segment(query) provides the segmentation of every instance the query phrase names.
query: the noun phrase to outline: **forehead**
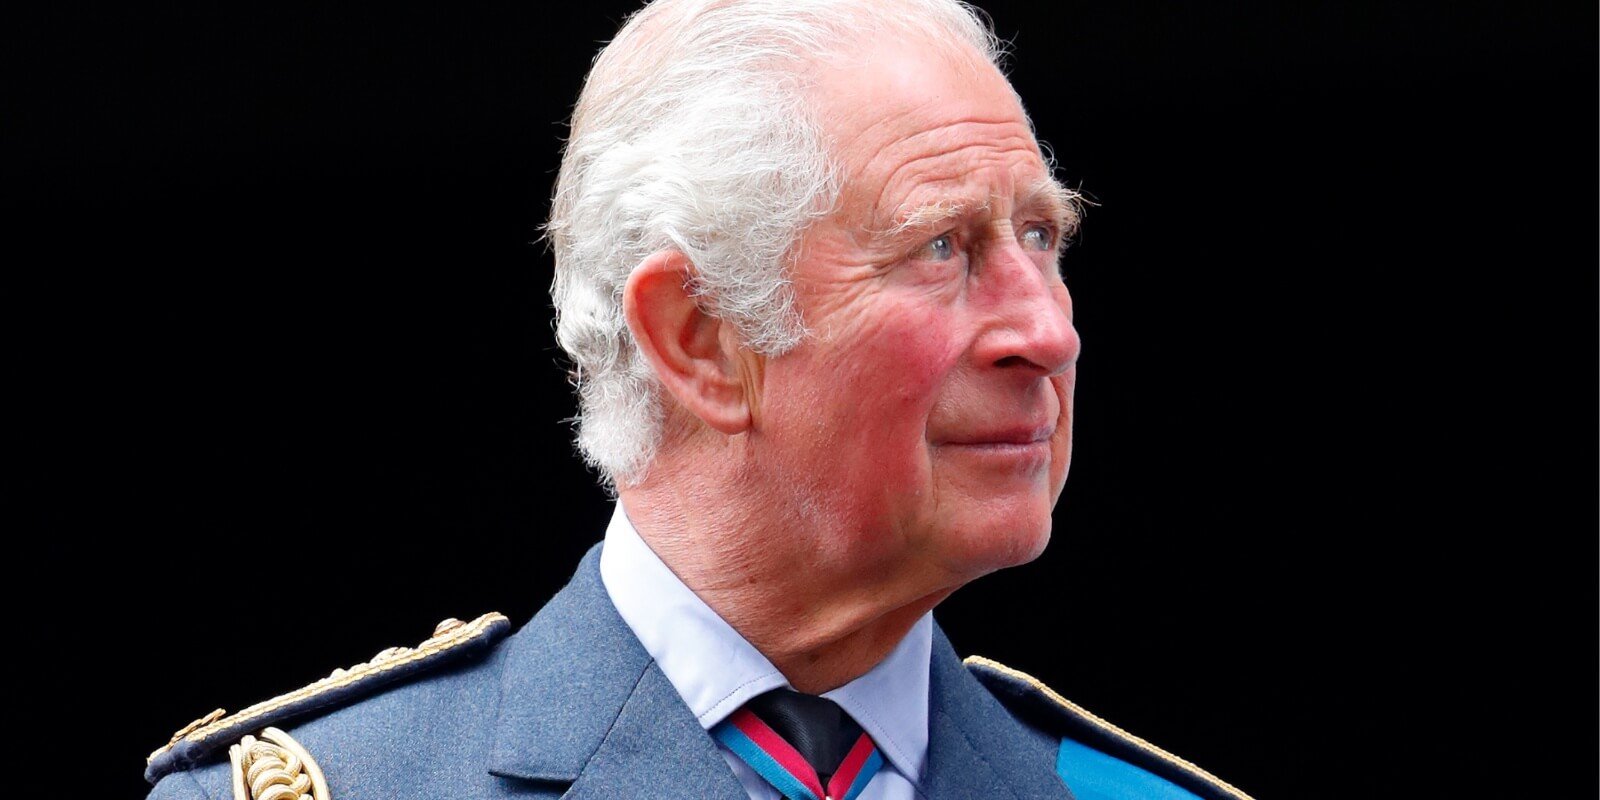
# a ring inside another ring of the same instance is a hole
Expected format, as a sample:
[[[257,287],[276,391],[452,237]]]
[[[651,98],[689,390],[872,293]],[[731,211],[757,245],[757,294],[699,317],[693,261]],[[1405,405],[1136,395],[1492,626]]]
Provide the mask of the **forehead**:
[[[844,64],[822,68],[815,84],[815,104],[842,174],[842,212],[887,224],[903,206],[951,198],[980,204],[1017,197],[1034,188],[1048,173],[1020,103],[1004,76],[982,56],[964,46],[922,44],[912,40],[889,43]]]

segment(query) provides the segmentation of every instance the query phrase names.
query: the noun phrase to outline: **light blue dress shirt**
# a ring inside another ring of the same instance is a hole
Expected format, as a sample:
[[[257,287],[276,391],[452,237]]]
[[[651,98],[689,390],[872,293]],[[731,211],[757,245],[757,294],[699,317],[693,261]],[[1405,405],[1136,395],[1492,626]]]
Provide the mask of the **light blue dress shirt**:
[[[767,691],[790,684],[768,660],[686,586],[640,537],[619,502],[607,530],[599,567],[605,589],[619,613],[704,728],[711,729],[751,699]],[[872,738],[887,762],[862,793],[861,800],[912,800],[927,757],[929,734],[929,674],[932,643],[932,613],[921,617],[892,652],[870,672],[824,695],[840,705]],[[752,799],[780,800],[782,796],[733,753],[721,747],[723,755]]]

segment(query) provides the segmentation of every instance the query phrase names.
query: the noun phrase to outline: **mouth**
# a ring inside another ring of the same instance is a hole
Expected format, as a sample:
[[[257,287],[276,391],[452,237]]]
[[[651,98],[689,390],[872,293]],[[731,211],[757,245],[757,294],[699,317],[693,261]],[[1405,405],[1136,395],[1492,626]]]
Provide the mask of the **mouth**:
[[[1030,470],[1048,465],[1051,457],[1051,441],[1056,429],[1054,424],[1039,425],[1020,425],[959,434],[933,442],[935,448],[949,454],[972,458],[999,466]]]
[[[1043,444],[1047,446],[1055,431],[1055,424],[1034,424],[1013,426],[955,435],[935,442],[936,445],[949,446],[986,448],[1025,447]]]

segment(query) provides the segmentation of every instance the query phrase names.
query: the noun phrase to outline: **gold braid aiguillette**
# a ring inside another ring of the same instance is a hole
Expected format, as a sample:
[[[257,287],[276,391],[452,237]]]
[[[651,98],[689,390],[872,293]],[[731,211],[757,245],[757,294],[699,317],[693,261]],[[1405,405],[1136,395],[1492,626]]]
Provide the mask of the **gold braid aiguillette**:
[[[288,734],[274,727],[268,727],[262,731],[259,738],[248,735],[230,748],[234,800],[332,800],[321,769],[306,750]]]

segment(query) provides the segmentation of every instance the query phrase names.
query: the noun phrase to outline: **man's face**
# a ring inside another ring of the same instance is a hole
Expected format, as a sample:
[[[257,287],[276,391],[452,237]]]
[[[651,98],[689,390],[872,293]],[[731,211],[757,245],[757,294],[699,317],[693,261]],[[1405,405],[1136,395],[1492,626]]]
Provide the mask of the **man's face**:
[[[812,335],[795,349],[766,363],[752,446],[810,510],[809,517],[839,529],[817,532],[821,560],[904,568],[964,580],[1037,557],[1050,537],[1050,514],[1064,484],[1070,456],[1072,398],[1079,341],[1071,320],[1071,301],[1057,267],[1057,244],[1067,215],[1020,107],[1003,76],[979,58],[908,42],[881,50],[851,69],[824,70],[815,95],[843,175],[843,198],[838,212],[809,230],[793,275],[798,307]]]

